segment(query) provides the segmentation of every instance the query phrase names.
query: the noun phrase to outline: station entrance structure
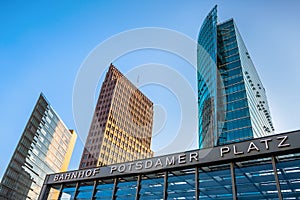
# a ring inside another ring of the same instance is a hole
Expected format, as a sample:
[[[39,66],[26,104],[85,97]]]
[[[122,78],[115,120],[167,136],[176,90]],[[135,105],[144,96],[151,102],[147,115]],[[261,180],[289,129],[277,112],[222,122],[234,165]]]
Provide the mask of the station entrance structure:
[[[94,168],[47,175],[40,195],[39,200],[66,199],[90,200],[107,199],[198,199],[202,200],[211,199],[257,199],[300,199],[300,131],[295,131],[284,133],[207,149],[195,150],[147,159]]]

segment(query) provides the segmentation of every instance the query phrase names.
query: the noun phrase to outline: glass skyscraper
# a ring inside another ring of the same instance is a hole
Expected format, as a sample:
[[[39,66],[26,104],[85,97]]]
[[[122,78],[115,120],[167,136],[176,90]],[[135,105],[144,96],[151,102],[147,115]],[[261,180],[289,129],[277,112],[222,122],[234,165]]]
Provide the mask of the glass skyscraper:
[[[76,132],[72,130],[69,130],[53,109],[42,93],[37,102],[21,137],[13,155],[5,172],[0,185],[0,199],[9,200],[18,200],[37,199],[41,190],[45,178],[47,174],[52,173],[62,172],[67,170],[77,136]]]
[[[217,11],[217,6],[215,6],[206,17],[201,27],[198,39],[197,60],[198,94],[199,141],[199,147],[204,148],[265,136],[273,133],[274,129],[271,118],[265,90],[260,79],[235,23],[232,18],[224,22],[218,22]]]

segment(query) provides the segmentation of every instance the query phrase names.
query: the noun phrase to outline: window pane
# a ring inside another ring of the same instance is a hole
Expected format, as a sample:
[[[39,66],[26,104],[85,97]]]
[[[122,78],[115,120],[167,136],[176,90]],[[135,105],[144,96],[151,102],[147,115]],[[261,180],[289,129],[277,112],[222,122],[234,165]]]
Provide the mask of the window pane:
[[[187,170],[173,171],[168,173],[168,198],[173,199],[195,199],[195,170],[193,169],[189,169]]]
[[[230,167],[227,163],[226,165],[213,166],[209,167],[204,167],[199,170],[199,181],[200,197],[199,195],[200,200],[213,199],[221,199],[223,200],[228,199],[232,199],[232,191],[231,178]]]
[[[164,184],[164,174],[162,173],[158,173],[160,174],[152,174],[143,176],[141,182],[140,199],[146,199],[144,200],[153,199],[161,199],[163,198]]]
[[[62,195],[60,199],[61,200],[69,200],[74,199],[75,190],[76,188],[76,184],[67,184],[63,185]]]
[[[96,190],[94,197],[95,200],[108,200],[112,199],[112,195],[114,186],[114,179],[106,179],[108,180],[103,180],[99,181],[97,185]]]
[[[57,200],[59,195],[60,187],[62,185],[54,185],[56,186],[52,186],[50,190],[49,194],[47,198],[47,200]]]
[[[277,170],[278,176],[280,183],[281,190],[283,198],[290,199],[296,199],[296,197],[300,197],[300,154],[289,154],[291,155],[279,156],[278,159],[279,161],[276,166],[277,166]]]
[[[119,179],[117,187],[118,188],[116,193],[117,199],[135,199],[136,192],[137,186],[137,177],[129,177],[127,178],[123,178]]]
[[[94,183],[92,182],[83,182],[85,183],[81,183],[78,189],[78,192],[76,198],[78,200],[88,200],[88,199],[90,200],[92,196],[93,188]]]
[[[278,194],[274,174],[273,168],[271,162],[271,158],[267,158],[265,159],[261,159],[242,162],[236,163],[235,172],[236,177],[237,195],[239,200],[248,199],[278,199]]]

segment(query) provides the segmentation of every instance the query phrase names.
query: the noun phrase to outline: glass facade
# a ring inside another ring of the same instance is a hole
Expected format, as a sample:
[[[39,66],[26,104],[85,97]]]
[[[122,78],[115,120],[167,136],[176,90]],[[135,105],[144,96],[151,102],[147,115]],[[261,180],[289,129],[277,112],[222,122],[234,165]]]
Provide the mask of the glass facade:
[[[191,169],[178,170],[170,171],[168,174],[168,183],[167,190],[168,198],[173,199],[178,199],[182,198],[187,199],[194,199],[195,193],[195,169],[193,168]]]
[[[232,199],[232,183],[229,164],[224,164],[226,165],[220,165],[201,168],[200,167],[199,174],[199,188],[200,192],[199,197],[201,199]]]
[[[32,113],[14,153],[2,179],[0,187],[0,199],[37,199],[47,173],[56,173],[54,172],[66,171],[68,166],[77,136],[75,132],[67,129],[67,128],[48,102],[43,94],[41,94]]]
[[[283,198],[288,199],[297,199],[294,197],[296,197],[300,198],[300,183],[299,178],[300,180],[300,160],[298,159],[300,155],[298,154],[292,154],[288,155],[285,155],[277,157],[279,161],[277,165],[278,175],[279,180],[281,189],[282,189],[282,194]]]
[[[99,181],[96,187],[95,191],[94,196],[96,200],[100,199],[107,200],[111,199],[113,193],[114,187],[114,181],[113,179],[109,179],[107,180],[103,180]]]
[[[198,39],[197,60],[198,70],[197,68],[198,90],[198,101],[199,133],[199,144],[204,147],[209,146],[216,146],[214,138],[218,138],[217,121],[217,99],[215,98],[217,95],[217,90],[213,88],[217,88],[217,70],[216,66],[217,60],[217,19],[217,11],[215,7],[209,14],[206,18],[201,28]],[[205,67],[198,67],[203,66]]]
[[[39,200],[55,200],[50,197],[59,193],[56,199],[72,200],[87,199],[155,199],[167,200],[168,199],[194,199],[199,200],[218,199],[223,200],[227,199],[240,200],[259,199],[263,200],[294,199],[300,199],[300,146],[298,142],[300,137],[300,131],[294,131],[289,133],[266,137],[218,147],[211,148],[210,152],[217,152],[217,154],[208,154],[208,149],[197,150],[153,158],[152,161],[159,160],[163,163],[169,158],[175,157],[181,155],[177,160],[167,166],[147,168],[143,168],[138,171],[132,170],[137,166],[141,167],[141,163],[149,163],[149,159],[102,167],[98,168],[99,176],[89,176],[79,180],[64,179],[55,181],[55,177],[61,177],[70,172],[48,175],[49,177],[45,183]],[[228,148],[232,148],[231,156],[224,158],[224,154],[219,157],[217,155],[221,151]],[[248,153],[241,151],[244,146],[248,146]],[[86,173],[89,169],[79,170],[78,173]],[[127,172],[123,166],[131,166]],[[116,171],[119,165],[119,173],[111,173]],[[90,173],[96,168],[90,168]],[[183,154],[186,159],[182,159]],[[195,157],[198,155],[199,159]]]
[[[153,173],[155,174],[143,175],[142,177],[140,189],[139,194],[139,198],[142,199],[146,200],[147,199],[163,199],[164,195],[164,186],[165,174],[163,173]]]
[[[198,101],[199,133],[199,147],[204,148],[265,136],[273,133],[274,129],[271,118],[265,91],[242,39],[232,18],[222,23],[217,23],[217,7],[214,7],[205,19],[200,31],[198,41],[197,63],[198,73]]]
[[[275,178],[274,177],[274,172],[272,166],[271,157],[266,159],[256,160],[244,162],[240,162],[236,163],[236,183],[238,198],[241,199],[250,199],[248,198],[257,199],[277,199],[278,197]]]

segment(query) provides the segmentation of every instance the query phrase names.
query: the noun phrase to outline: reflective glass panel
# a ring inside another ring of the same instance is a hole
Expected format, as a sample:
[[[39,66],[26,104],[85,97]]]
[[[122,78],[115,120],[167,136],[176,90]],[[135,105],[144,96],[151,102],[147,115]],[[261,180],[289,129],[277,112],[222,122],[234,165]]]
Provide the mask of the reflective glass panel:
[[[92,194],[94,186],[94,183],[92,182],[85,182],[81,183],[78,189],[78,191],[76,197],[77,200],[90,200],[93,194]]]
[[[117,190],[116,195],[117,199],[135,199],[137,186],[137,177],[128,177],[126,178],[122,178],[118,180]]]
[[[279,161],[276,166],[277,166],[277,171],[281,189],[281,191],[283,198],[288,199],[299,199],[300,195],[300,154],[289,154],[291,155],[279,156],[278,159]]]
[[[102,180],[98,182],[96,189],[96,191],[94,197],[95,200],[108,200],[112,199],[114,184],[114,179],[105,179],[107,180]]]
[[[226,165],[213,166],[209,167],[202,167],[199,171],[199,184],[200,194],[199,198],[200,200],[213,199],[220,199],[224,200],[227,199],[232,199],[232,191],[231,178],[230,167],[227,163]]]
[[[61,196],[60,200],[69,200],[74,199],[75,192],[76,188],[76,184],[75,183],[73,184],[67,184],[63,185],[62,195]]]
[[[173,171],[169,172],[168,177],[168,191],[167,189],[168,195],[168,199],[195,199],[195,170],[193,169],[189,169],[187,170]]]
[[[162,173],[158,173],[160,174],[151,174],[142,176],[140,193],[140,199],[148,200],[149,199],[163,199],[164,183],[164,174]]]
[[[47,200],[57,200],[58,198],[61,185],[56,185],[51,187],[48,195]]]
[[[241,162],[236,163],[235,170],[236,179],[237,195],[239,200],[248,199],[278,199],[278,194],[275,180],[274,173],[270,157],[265,159],[260,159]]]

